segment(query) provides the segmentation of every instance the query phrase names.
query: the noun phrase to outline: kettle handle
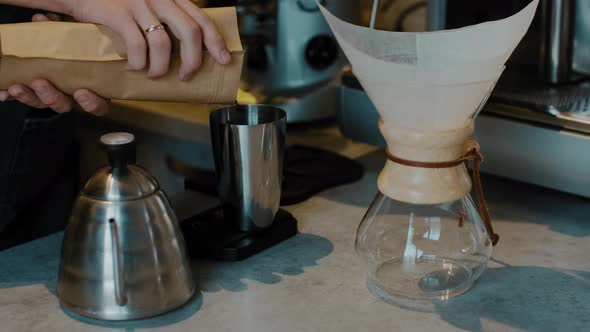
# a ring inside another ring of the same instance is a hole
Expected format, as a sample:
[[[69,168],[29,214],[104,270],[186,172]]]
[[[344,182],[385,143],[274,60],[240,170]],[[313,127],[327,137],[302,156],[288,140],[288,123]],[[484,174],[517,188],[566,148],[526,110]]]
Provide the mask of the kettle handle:
[[[111,233],[112,247],[113,267],[114,275],[115,295],[116,301],[119,306],[124,306],[127,304],[127,300],[125,283],[121,258],[120,254],[119,235],[118,228],[115,219],[111,218],[109,221]]]

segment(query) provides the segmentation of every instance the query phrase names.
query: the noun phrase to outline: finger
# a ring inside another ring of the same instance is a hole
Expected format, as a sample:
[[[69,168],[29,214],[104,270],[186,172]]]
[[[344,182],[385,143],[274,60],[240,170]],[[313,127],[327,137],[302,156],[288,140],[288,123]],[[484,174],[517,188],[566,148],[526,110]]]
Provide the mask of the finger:
[[[62,92],[58,90],[51,84],[45,80],[39,79],[32,82],[31,87],[34,91],[41,102],[56,112],[61,113],[69,112],[72,108],[72,102],[71,98],[67,96]]]
[[[9,91],[0,91],[0,102],[2,102],[14,100],[14,98],[7,92]]]
[[[29,88],[21,84],[11,86],[8,90],[9,94],[15,99],[22,103],[35,108],[46,108],[45,104],[43,104],[36,94]]]
[[[125,41],[127,49],[128,65],[128,69],[133,70],[141,70],[145,68],[147,63],[147,43],[134,18],[131,14],[124,13],[120,16],[113,17],[105,24],[113,28],[113,30],[121,35]]]
[[[211,19],[204,12],[204,11],[195,5],[189,0],[175,0],[178,5],[195,21],[200,25],[202,32],[204,44],[218,63],[223,64],[228,64],[231,60],[231,56],[229,51],[227,48],[225,41],[217,28]]]
[[[61,21],[62,19],[60,15],[58,14],[52,13],[48,13],[46,16],[52,21]]]
[[[161,20],[168,24],[173,34],[180,40],[181,44],[180,50],[182,63],[179,72],[180,80],[189,80],[201,65],[202,59],[202,39],[201,30],[197,23],[181,9],[175,5],[167,4],[167,1],[156,1],[153,5]]]
[[[97,116],[101,116],[108,113],[108,102],[87,89],[79,89],[74,94],[74,98],[78,103],[85,111]]]
[[[32,18],[32,22],[36,22],[51,21],[51,19],[47,16],[43,14],[35,14]]]
[[[34,22],[53,21],[61,21],[61,19],[60,15],[53,13],[50,13],[46,14],[36,14],[32,17],[32,21]]]
[[[169,68],[171,52],[171,41],[168,35],[164,29],[157,29],[149,32],[145,31],[145,37],[148,43],[149,63],[148,77],[153,78],[159,77],[167,73]],[[145,30],[160,25],[160,21],[149,6],[145,5],[145,8],[138,7],[134,12],[134,15],[140,27]]]

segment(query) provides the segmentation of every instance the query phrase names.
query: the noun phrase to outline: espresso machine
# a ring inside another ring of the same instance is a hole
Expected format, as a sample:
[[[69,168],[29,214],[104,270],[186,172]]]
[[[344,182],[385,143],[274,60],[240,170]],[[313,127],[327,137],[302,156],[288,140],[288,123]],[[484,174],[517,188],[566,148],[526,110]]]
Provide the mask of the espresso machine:
[[[338,93],[339,77],[346,60],[318,8],[316,0],[237,0],[241,34],[246,51],[246,57],[242,88],[255,96],[258,103],[278,106],[286,111],[289,123],[310,121],[333,117],[338,113]],[[334,12],[352,22],[359,16],[358,1],[345,1],[323,0],[322,2]]]
[[[490,173],[584,196],[590,197],[590,96],[590,2],[583,0],[542,0],[534,21],[527,35],[515,52],[483,112],[484,116],[478,126],[478,136],[487,154],[486,170]],[[483,4],[466,1],[447,1],[446,24],[447,29],[460,26],[483,17],[481,13],[485,12],[493,18],[507,11],[517,10],[529,2],[525,0],[511,1],[502,0]]]
[[[541,0],[532,25],[506,65],[506,68],[477,121],[475,136],[486,155],[486,162],[482,164],[482,171],[492,174],[590,198],[590,69],[590,2],[583,0]],[[487,21],[505,18],[524,8],[531,0],[506,0],[484,1],[456,0],[429,0],[427,4],[427,13],[423,19],[428,30],[454,29]],[[377,132],[378,115],[352,73],[346,73],[343,80],[340,123],[344,136],[384,147],[385,143]]]

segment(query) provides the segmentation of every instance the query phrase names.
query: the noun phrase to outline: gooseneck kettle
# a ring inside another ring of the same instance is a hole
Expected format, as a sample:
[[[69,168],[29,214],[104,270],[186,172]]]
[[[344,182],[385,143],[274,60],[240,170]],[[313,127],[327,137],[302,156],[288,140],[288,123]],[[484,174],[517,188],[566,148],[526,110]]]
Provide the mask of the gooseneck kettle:
[[[147,171],[135,164],[135,137],[128,133],[111,133],[101,137],[100,142],[103,149],[108,155],[110,165],[97,171],[84,186],[74,206],[63,240],[57,294],[63,307],[80,315],[107,320],[124,320],[144,318],[164,313],[182,305],[192,297],[195,291],[195,286],[185,251],[184,241],[174,213],[165,194],[160,190],[157,182]]]

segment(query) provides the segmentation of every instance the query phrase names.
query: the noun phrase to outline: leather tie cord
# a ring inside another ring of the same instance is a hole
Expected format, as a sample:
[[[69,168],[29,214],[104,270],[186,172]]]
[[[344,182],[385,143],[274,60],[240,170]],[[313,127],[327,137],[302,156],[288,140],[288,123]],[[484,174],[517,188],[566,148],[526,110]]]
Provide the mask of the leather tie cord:
[[[483,220],[489,237],[494,247],[499,242],[499,235],[494,232],[491,219],[488,208],[487,203],[485,199],[481,181],[480,170],[480,164],[483,160],[483,156],[477,147],[474,147],[467,152],[464,156],[456,160],[444,162],[426,162],[407,160],[395,156],[388,151],[386,151],[389,160],[395,163],[407,166],[421,168],[428,168],[432,169],[437,168],[447,168],[454,167],[469,161],[473,161],[473,179],[475,183],[475,189],[479,204],[479,211]]]

